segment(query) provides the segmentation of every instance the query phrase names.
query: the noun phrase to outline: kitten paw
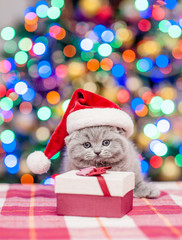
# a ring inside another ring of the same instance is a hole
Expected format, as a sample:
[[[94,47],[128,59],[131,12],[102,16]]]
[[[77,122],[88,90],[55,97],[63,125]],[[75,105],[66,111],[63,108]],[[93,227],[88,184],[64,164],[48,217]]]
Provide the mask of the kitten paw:
[[[150,183],[142,183],[137,186],[135,186],[134,192],[133,196],[139,198],[145,197],[146,198],[156,198],[160,196],[160,192],[158,188],[157,188],[153,185]]]

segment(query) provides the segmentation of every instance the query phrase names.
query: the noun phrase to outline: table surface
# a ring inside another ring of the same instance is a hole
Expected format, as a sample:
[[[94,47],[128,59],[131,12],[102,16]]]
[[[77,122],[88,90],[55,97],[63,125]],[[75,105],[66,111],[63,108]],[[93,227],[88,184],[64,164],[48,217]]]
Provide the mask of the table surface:
[[[58,216],[56,213],[56,197],[54,193],[54,187],[37,184],[30,185],[10,184],[0,184],[0,240],[7,240],[15,239],[22,240],[26,239],[35,240],[53,240],[57,239],[72,240],[97,240],[109,239],[118,240],[122,239],[131,240],[139,240],[158,239],[163,240],[182,239],[182,182],[157,182],[156,184],[161,191],[161,196],[157,199],[148,199],[144,198],[140,199],[134,198],[134,203],[133,210],[123,217],[121,218],[92,218],[82,217]]]

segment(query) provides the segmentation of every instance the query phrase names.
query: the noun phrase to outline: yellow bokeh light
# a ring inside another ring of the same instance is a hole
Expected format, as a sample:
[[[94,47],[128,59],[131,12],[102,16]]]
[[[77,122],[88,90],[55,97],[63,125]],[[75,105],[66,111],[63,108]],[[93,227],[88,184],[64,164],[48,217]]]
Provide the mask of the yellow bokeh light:
[[[103,3],[102,4],[102,0],[82,0],[79,2],[80,6],[80,7],[82,11],[85,15],[90,17],[95,15],[101,7]]]
[[[164,161],[163,167],[161,169],[160,180],[174,181],[179,179],[181,172],[181,171],[180,167],[177,166],[174,161],[174,157],[172,156],[168,156]]]
[[[137,48],[137,51],[139,55],[144,56],[156,56],[160,53],[161,49],[161,48],[160,44],[156,41],[152,40],[147,40],[149,41],[144,41],[140,42],[140,43]]]
[[[48,140],[50,136],[50,132],[48,128],[46,127],[41,127],[37,129],[36,133],[36,137],[39,141],[44,142]]]
[[[133,32],[129,29],[123,28],[121,28],[116,31],[116,36],[117,36],[124,42],[125,42],[129,41],[133,39]]]
[[[81,62],[71,62],[68,66],[68,73],[70,77],[74,79],[75,78],[82,76],[85,72],[85,65]]]
[[[167,86],[163,88],[160,90],[160,95],[165,101],[165,99],[169,99],[173,100],[177,97],[177,93],[176,89],[170,86]]]

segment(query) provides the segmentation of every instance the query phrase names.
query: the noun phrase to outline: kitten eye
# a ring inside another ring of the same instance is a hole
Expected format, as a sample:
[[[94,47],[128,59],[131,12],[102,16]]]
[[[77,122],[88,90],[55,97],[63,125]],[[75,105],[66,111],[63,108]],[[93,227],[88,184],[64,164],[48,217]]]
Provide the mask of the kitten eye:
[[[103,146],[108,146],[110,144],[110,140],[104,140],[102,143]]]
[[[91,143],[90,142],[86,142],[83,144],[84,148],[90,148],[91,147]]]

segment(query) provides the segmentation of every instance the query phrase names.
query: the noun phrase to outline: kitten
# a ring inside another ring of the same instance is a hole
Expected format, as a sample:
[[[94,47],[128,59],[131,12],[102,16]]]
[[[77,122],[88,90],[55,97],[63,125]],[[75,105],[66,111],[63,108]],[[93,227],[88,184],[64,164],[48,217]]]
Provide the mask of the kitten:
[[[132,142],[127,139],[124,135],[124,130],[115,127],[105,126],[99,126],[95,127],[89,127],[79,130],[75,131],[65,138],[66,146],[66,150],[64,158],[63,157],[64,171],[85,168],[91,166],[101,167],[104,166],[112,166],[112,171],[129,171],[135,173],[135,180],[134,197],[140,197],[155,198],[160,195],[160,191],[156,187],[151,184],[144,181],[141,174],[140,163],[138,159],[138,154]]]

